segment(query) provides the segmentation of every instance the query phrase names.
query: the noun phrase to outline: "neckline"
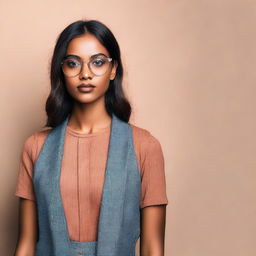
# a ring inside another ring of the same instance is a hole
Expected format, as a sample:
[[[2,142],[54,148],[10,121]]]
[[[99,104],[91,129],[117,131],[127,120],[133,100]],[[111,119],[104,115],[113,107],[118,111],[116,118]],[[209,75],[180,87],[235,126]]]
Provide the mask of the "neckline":
[[[109,126],[104,128],[99,131],[92,133],[86,134],[88,133],[79,132],[75,130],[68,125],[67,124],[67,129],[68,133],[74,136],[79,137],[92,137],[107,133],[110,130],[111,126],[110,124]]]

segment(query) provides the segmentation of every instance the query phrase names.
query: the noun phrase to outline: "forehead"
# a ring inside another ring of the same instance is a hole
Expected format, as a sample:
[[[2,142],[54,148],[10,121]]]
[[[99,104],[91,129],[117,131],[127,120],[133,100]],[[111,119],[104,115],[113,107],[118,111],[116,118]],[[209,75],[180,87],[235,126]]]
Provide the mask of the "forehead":
[[[82,58],[88,58],[92,55],[99,53],[103,53],[107,56],[109,57],[109,54],[107,50],[99,41],[94,35],[90,34],[86,34],[81,36],[80,36],[71,40],[67,48],[67,50],[66,55],[67,55],[71,54],[80,56]]]

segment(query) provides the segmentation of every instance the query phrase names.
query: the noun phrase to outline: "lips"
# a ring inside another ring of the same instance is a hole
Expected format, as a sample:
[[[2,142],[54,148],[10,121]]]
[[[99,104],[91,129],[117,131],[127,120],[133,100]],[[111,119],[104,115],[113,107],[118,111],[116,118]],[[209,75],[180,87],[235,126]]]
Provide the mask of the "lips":
[[[78,88],[92,88],[97,87],[91,84],[82,84],[77,87]]]
[[[93,91],[96,86],[95,86],[91,84],[82,84],[77,87],[77,88],[79,92],[83,93],[87,93]]]

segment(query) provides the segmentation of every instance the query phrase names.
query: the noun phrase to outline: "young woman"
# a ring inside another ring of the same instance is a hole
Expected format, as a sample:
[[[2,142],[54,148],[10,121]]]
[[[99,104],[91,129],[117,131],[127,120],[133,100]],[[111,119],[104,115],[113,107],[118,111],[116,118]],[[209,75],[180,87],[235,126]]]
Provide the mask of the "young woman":
[[[50,128],[38,131],[27,138],[24,144],[15,195],[20,197],[19,236],[14,256],[69,256],[73,255],[96,256],[135,256],[136,242],[140,236],[140,256],[164,256],[165,222],[167,200],[163,153],[159,141],[147,130],[130,123],[131,107],[125,95],[122,87],[123,69],[119,46],[112,32],[103,24],[96,20],[79,20],[66,27],[57,39],[51,63],[51,91],[46,103],[47,122],[45,126]]]

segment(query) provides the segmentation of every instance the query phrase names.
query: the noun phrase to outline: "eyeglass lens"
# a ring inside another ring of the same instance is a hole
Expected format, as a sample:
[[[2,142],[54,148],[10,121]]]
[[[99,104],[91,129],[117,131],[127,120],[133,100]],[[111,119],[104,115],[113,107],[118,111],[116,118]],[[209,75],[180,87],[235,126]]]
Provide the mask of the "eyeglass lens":
[[[98,76],[103,75],[107,71],[110,64],[109,60],[106,57],[102,56],[98,56],[94,58],[88,63],[90,71],[95,75]],[[69,57],[63,61],[62,67],[64,74],[70,77],[72,77],[78,75],[82,70],[82,68],[83,64],[81,60],[75,58]]]

